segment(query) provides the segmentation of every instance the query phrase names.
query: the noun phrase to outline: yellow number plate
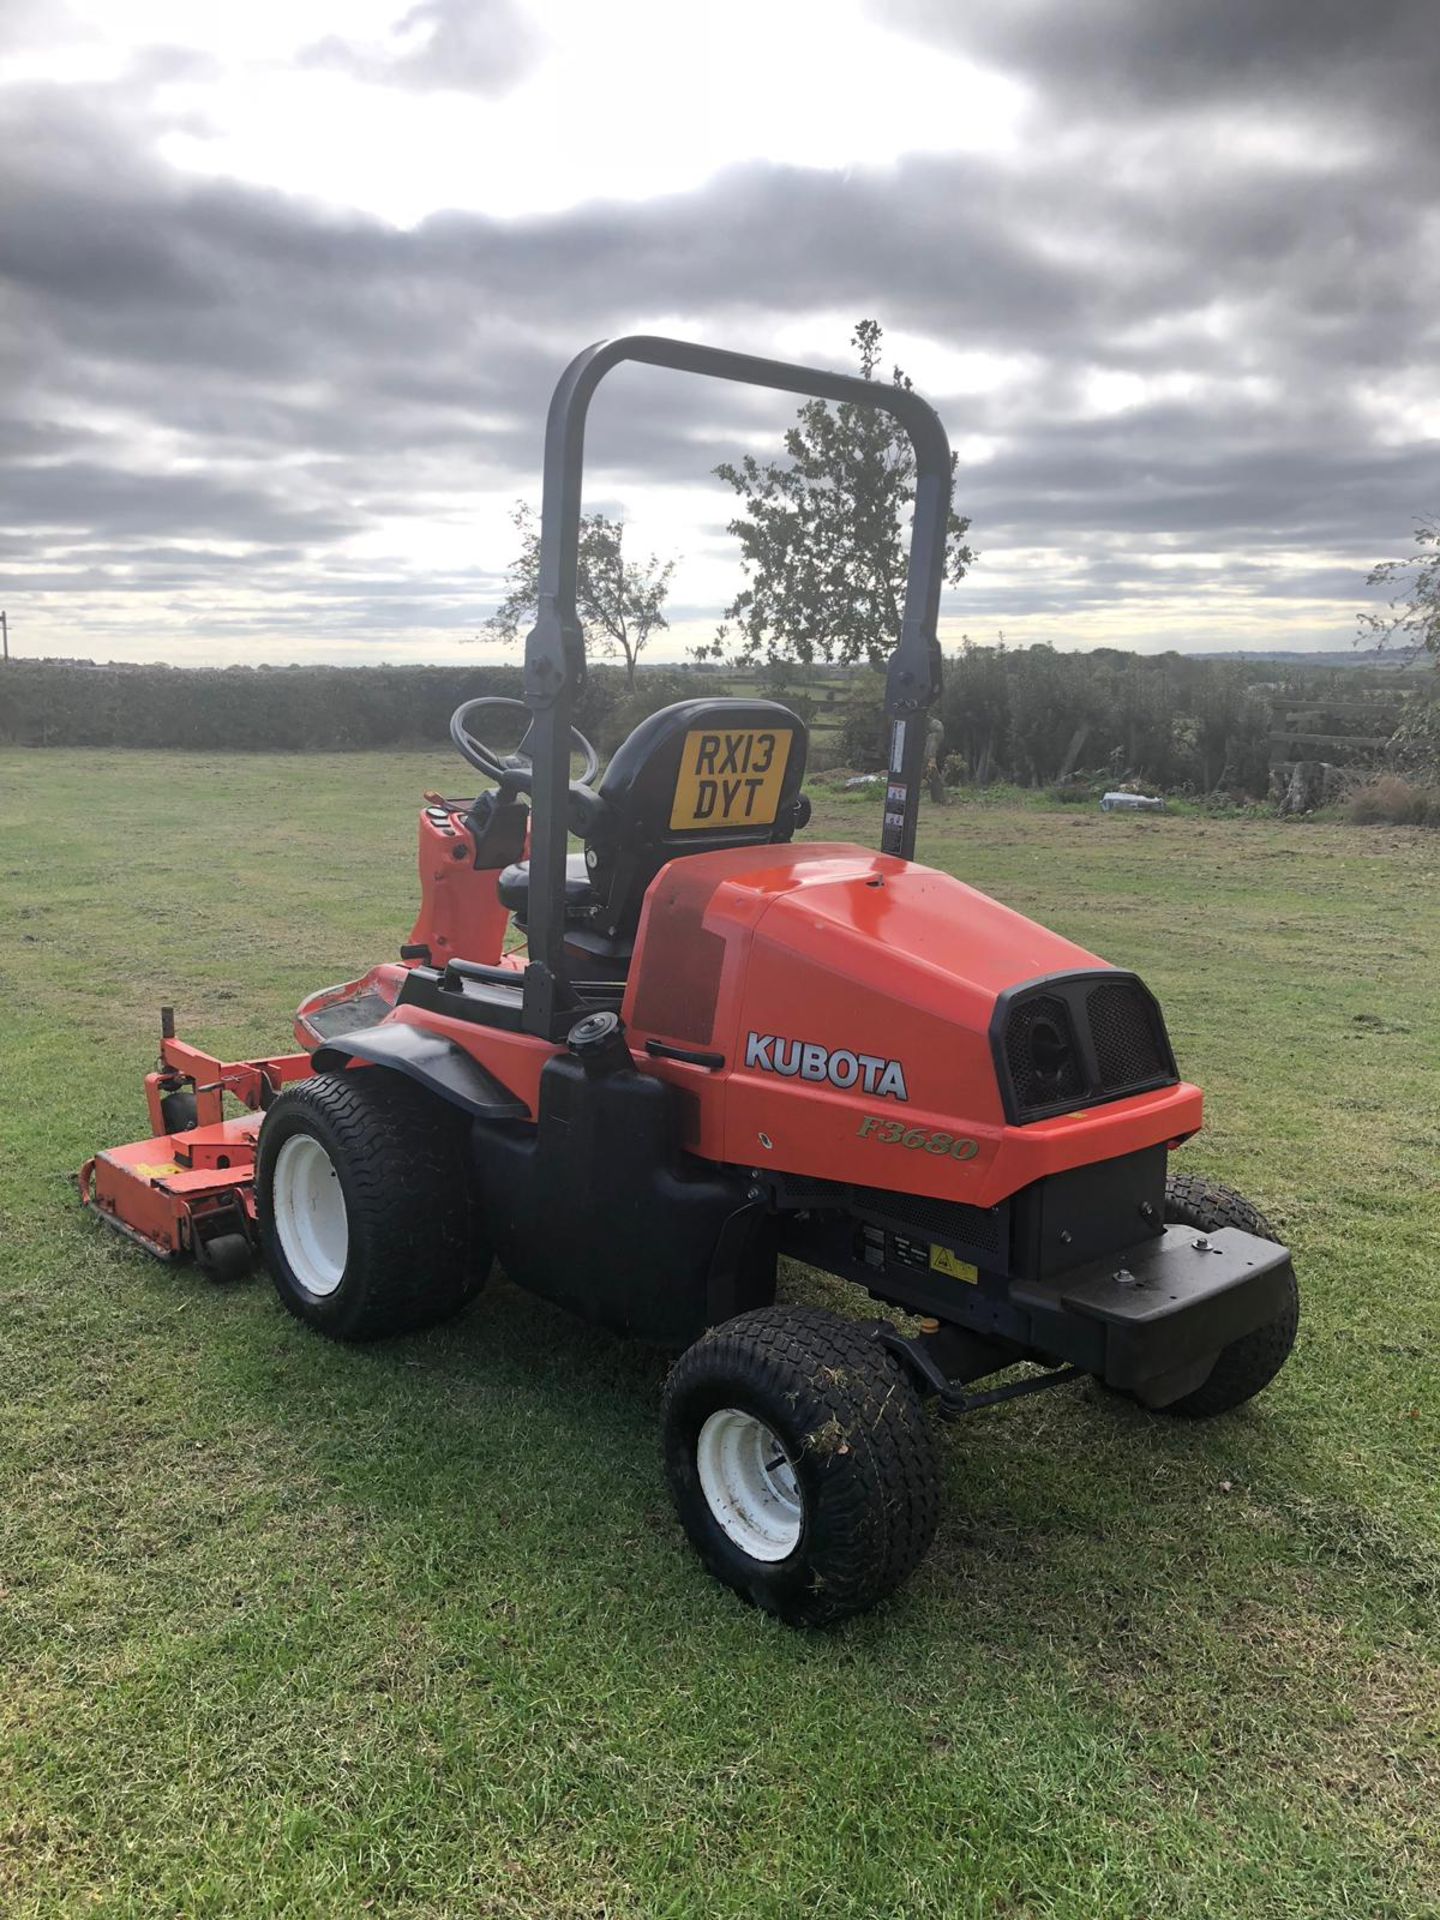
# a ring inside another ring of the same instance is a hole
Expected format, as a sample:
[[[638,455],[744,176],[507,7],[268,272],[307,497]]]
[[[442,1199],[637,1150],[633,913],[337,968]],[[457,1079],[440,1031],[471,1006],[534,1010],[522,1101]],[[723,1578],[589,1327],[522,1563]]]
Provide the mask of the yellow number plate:
[[[931,1244],[929,1254],[929,1262],[931,1269],[953,1278],[973,1284],[978,1283],[978,1272],[975,1266],[960,1259],[946,1248]]]
[[[695,830],[768,826],[775,823],[792,737],[790,730],[747,728],[694,730],[686,734],[669,824],[671,830]]]

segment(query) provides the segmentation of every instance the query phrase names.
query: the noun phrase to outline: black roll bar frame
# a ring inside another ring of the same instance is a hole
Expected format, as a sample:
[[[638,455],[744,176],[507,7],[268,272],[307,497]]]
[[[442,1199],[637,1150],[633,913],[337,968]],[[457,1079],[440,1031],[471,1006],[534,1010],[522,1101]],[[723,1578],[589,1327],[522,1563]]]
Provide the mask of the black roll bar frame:
[[[828,400],[852,402],[888,412],[906,429],[917,459],[916,491],[901,631],[887,670],[886,705],[891,737],[881,850],[912,859],[925,758],[924,712],[940,693],[941,663],[937,626],[951,499],[951,454],[945,430],[935,410],[911,389],[654,335],[630,335],[595,343],[576,356],[562,374],[550,402],[545,441],[537,619],[525,643],[524,698],[533,718],[528,747],[533,765],[528,937],[530,959],[525,973],[522,1031],[557,1039],[574,1007],[563,968],[564,882],[568,827],[570,725],[574,693],[585,675],[584,639],[576,608],[585,426],[592,396],[603,377],[622,362],[635,362]]]

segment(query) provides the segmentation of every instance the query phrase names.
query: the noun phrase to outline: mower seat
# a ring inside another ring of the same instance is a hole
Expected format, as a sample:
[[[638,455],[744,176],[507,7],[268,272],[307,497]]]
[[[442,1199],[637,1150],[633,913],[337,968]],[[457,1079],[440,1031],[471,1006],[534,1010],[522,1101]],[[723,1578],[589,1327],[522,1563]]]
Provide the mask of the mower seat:
[[[601,804],[585,827],[585,860],[594,903],[586,917],[594,935],[610,941],[618,958],[633,942],[647,889],[661,867],[672,859],[694,853],[788,842],[808,821],[811,807],[800,791],[806,764],[807,732],[802,719],[781,704],[766,699],[704,698],[676,702],[643,720],[615,752],[596,790]]]
[[[530,865],[528,858],[505,866],[497,877],[497,891],[500,901],[522,921],[526,918],[528,908]],[[565,904],[567,912],[593,904],[594,898],[583,854],[569,854],[566,861]]]
[[[808,821],[811,808],[800,792],[808,744],[805,725],[791,710],[769,700],[718,698],[686,700],[657,711],[637,726],[614,754],[587,808],[584,855],[566,855],[564,952],[566,967],[573,979],[619,981],[628,969],[645,894],[659,869],[672,859],[692,853],[786,842]],[[519,860],[500,871],[496,891],[524,931],[528,920],[530,863]]]

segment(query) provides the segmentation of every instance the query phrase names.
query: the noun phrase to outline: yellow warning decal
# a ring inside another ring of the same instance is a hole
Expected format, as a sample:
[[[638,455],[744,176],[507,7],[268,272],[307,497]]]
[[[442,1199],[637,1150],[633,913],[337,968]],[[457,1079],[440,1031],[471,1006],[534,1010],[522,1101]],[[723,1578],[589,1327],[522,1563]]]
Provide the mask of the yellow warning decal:
[[[671,831],[772,826],[776,819],[793,735],[790,730],[766,728],[696,729],[685,736],[669,824]]]
[[[160,1179],[178,1173],[181,1169],[176,1161],[144,1163],[135,1163],[135,1172],[145,1178],[153,1180]]]
[[[960,1259],[946,1248],[931,1244],[929,1251],[929,1264],[931,1269],[956,1279],[972,1284],[978,1282],[978,1271],[975,1266]]]

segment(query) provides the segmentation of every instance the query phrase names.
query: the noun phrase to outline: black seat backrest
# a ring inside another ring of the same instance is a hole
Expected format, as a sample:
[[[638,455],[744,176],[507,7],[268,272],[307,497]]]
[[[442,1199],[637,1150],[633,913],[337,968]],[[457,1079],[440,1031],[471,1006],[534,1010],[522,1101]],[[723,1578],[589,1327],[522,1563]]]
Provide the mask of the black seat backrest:
[[[638,725],[614,755],[597,787],[602,804],[586,834],[586,862],[602,907],[597,923],[607,934],[633,934],[647,886],[661,866],[677,856],[700,851],[788,841],[808,816],[808,804],[799,798],[806,763],[807,731],[797,714],[770,700],[717,698],[682,701],[657,712]]]

